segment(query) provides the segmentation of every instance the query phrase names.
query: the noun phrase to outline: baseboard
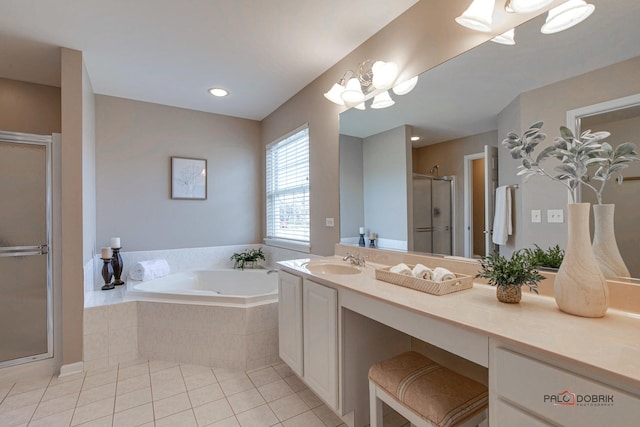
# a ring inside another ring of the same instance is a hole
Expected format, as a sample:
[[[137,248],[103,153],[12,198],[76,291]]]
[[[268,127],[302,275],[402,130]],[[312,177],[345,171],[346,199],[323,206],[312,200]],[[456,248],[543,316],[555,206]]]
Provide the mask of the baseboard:
[[[83,362],[81,361],[79,362],[72,363],[70,364],[62,365],[60,369],[60,372],[59,377],[64,377],[76,374],[82,373],[84,369]]]

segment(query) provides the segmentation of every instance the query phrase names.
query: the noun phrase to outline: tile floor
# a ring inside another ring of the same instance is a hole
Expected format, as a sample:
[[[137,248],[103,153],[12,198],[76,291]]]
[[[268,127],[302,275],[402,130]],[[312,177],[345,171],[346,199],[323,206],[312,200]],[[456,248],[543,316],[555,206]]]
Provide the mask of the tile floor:
[[[164,427],[214,426],[225,427],[264,427],[271,426],[294,427],[343,427],[342,421],[311,392],[284,363],[246,372],[158,361],[138,360],[107,369],[97,370],[63,378],[47,377],[9,383],[0,383],[0,427],[70,426],[115,427],[127,426]],[[407,423],[393,414],[385,419],[385,426],[399,426]]]

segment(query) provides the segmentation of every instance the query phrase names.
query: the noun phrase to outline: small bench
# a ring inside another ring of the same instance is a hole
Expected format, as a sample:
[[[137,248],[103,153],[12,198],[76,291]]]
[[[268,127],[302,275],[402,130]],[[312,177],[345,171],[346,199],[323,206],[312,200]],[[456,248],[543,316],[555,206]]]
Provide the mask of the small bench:
[[[369,371],[370,405],[370,427],[383,427],[381,400],[394,409],[414,425],[428,427],[475,426],[487,418],[488,392],[485,386],[473,380],[448,369],[420,354],[412,351],[372,365]]]

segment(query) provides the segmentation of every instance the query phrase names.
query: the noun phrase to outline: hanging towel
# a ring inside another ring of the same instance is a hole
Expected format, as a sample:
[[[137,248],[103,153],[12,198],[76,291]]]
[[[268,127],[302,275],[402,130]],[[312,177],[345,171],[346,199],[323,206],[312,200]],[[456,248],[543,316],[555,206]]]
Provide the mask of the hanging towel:
[[[493,243],[500,245],[505,245],[508,239],[508,236],[513,234],[512,224],[511,195],[510,186],[501,186],[496,189],[495,200],[495,207],[493,227],[493,234],[492,239]]]
[[[429,280],[432,280],[433,273],[431,269],[421,264],[417,264],[413,269],[412,272],[413,276],[417,278]]]
[[[390,272],[400,274],[402,275],[413,276],[412,270],[405,264],[401,263],[389,269]]]
[[[442,267],[436,267],[433,271],[433,281],[438,282],[442,282],[444,281],[456,279],[456,275],[447,269]]]
[[[170,273],[170,268],[168,262],[164,259],[151,259],[153,260],[142,261],[135,264],[131,269],[129,273],[130,278],[137,281],[146,281],[166,276]]]

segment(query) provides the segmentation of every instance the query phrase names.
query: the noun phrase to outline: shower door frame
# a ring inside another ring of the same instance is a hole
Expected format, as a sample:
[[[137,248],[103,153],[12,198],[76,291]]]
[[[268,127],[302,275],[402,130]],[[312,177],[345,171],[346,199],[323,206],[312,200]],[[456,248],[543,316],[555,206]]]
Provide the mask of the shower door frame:
[[[47,305],[47,352],[42,354],[32,355],[0,362],[0,369],[6,367],[18,365],[41,360],[49,359],[54,357],[54,340],[53,331],[54,327],[53,286],[52,255],[52,182],[53,178],[52,171],[52,146],[53,140],[52,135],[41,135],[4,131],[0,131],[0,141],[4,142],[44,146],[46,159],[46,211],[45,215],[46,229],[46,244],[39,248],[46,257],[47,266],[46,271]],[[16,254],[33,254],[33,251],[23,250],[19,252],[16,249]],[[33,250],[36,250],[37,246],[33,246]]]

